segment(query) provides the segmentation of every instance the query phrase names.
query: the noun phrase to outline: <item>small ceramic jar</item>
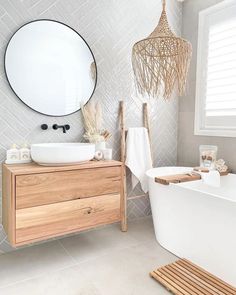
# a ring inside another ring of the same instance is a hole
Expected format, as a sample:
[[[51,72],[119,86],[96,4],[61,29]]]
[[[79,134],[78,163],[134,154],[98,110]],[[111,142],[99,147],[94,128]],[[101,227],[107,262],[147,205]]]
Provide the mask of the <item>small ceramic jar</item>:
[[[217,146],[206,145],[202,145],[199,147],[200,153],[200,167],[202,167],[207,168],[211,170],[215,169],[215,165],[217,156],[217,152],[218,148]]]

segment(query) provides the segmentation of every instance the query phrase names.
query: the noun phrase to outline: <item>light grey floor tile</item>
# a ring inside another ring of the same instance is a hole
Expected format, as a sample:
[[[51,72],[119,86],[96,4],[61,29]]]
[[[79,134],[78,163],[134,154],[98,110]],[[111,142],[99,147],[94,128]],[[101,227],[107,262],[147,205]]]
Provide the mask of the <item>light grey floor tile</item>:
[[[167,294],[169,293],[155,281],[149,277],[149,272],[160,266],[174,261],[178,258],[164,250],[154,241],[143,244],[139,244],[139,245],[116,251],[88,262],[80,264],[84,275],[87,278],[93,278],[93,282],[99,291],[104,295],[112,294],[113,295],[123,294],[127,295],[150,294]]]
[[[90,260],[114,251],[118,249],[126,248],[137,244],[137,240],[128,233],[130,232],[126,233],[120,231],[120,225],[116,224],[115,225],[104,227],[100,229],[86,232],[75,236],[62,239],[60,241],[65,248],[72,256],[75,259],[79,262]]]
[[[118,225],[110,226],[94,231],[90,231],[76,236],[63,239],[59,241],[24,249],[16,252],[0,256],[0,284],[9,282],[8,278],[13,276],[15,281],[21,279],[22,281],[0,289],[0,294],[9,295],[103,295],[166,295],[170,293],[149,276],[149,272],[161,266],[172,262],[178,259],[174,255],[162,248],[157,242],[153,233],[153,227],[151,219],[142,219],[138,221],[132,221],[129,225],[129,231],[125,233],[120,232]],[[70,257],[66,255],[59,243],[77,260],[77,264],[73,266],[73,262]],[[1,260],[4,256],[5,260]]]
[[[149,276],[150,271],[162,265],[176,260],[176,257],[162,249],[155,241],[151,241],[144,244],[130,247],[125,249],[115,251],[101,257],[84,262],[74,266],[29,280],[21,282],[3,289],[4,295],[21,295],[25,294],[36,295],[59,295],[63,294],[72,295],[118,295],[122,294],[127,295],[165,295],[169,294],[165,289]]]
[[[1,294],[8,295],[103,295],[98,290],[93,284],[91,279],[86,279],[83,275],[79,266],[67,268],[53,273],[47,273],[47,275],[40,276],[36,278],[20,282],[3,289]]]
[[[144,242],[155,239],[155,235],[153,225],[152,217],[145,217],[147,218],[138,219],[128,223],[128,229],[129,235],[133,238],[137,240],[137,242]]]
[[[70,266],[74,263],[72,259],[65,251],[56,240],[53,242],[47,243],[40,245],[29,247],[5,254],[0,256],[0,288],[12,283],[33,277],[52,271]]]

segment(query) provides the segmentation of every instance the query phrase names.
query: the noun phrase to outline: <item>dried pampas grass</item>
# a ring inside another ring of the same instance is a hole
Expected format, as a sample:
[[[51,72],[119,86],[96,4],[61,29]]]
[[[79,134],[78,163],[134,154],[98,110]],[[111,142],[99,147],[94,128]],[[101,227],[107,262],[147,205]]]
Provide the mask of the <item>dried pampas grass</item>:
[[[108,131],[103,129],[103,122],[102,109],[100,103],[96,103],[91,102],[85,106],[82,105],[81,108],[83,119],[85,131],[84,138],[90,142],[95,143],[103,141],[107,141],[111,136],[109,132]]]

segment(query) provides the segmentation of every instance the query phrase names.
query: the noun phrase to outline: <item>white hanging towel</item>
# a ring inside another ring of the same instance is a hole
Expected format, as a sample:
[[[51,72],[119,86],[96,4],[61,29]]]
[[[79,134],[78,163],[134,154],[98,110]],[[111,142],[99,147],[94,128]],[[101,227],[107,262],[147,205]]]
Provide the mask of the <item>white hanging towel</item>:
[[[132,183],[133,189],[140,181],[142,189],[146,194],[148,191],[148,177],[145,175],[146,171],[152,168],[152,163],[150,143],[147,129],[143,127],[138,128],[129,128],[128,131],[126,141],[126,160],[125,165],[131,170],[132,174]]]

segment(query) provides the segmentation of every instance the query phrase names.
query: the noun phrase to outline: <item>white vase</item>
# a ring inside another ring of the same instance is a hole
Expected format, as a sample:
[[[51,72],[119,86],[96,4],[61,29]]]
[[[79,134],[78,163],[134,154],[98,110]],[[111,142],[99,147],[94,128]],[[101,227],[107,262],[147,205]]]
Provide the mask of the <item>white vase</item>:
[[[107,148],[102,150],[104,160],[112,160],[112,149],[111,148]]]
[[[106,147],[106,142],[104,141],[100,142],[97,142],[95,145],[95,150],[98,151],[104,150]]]

